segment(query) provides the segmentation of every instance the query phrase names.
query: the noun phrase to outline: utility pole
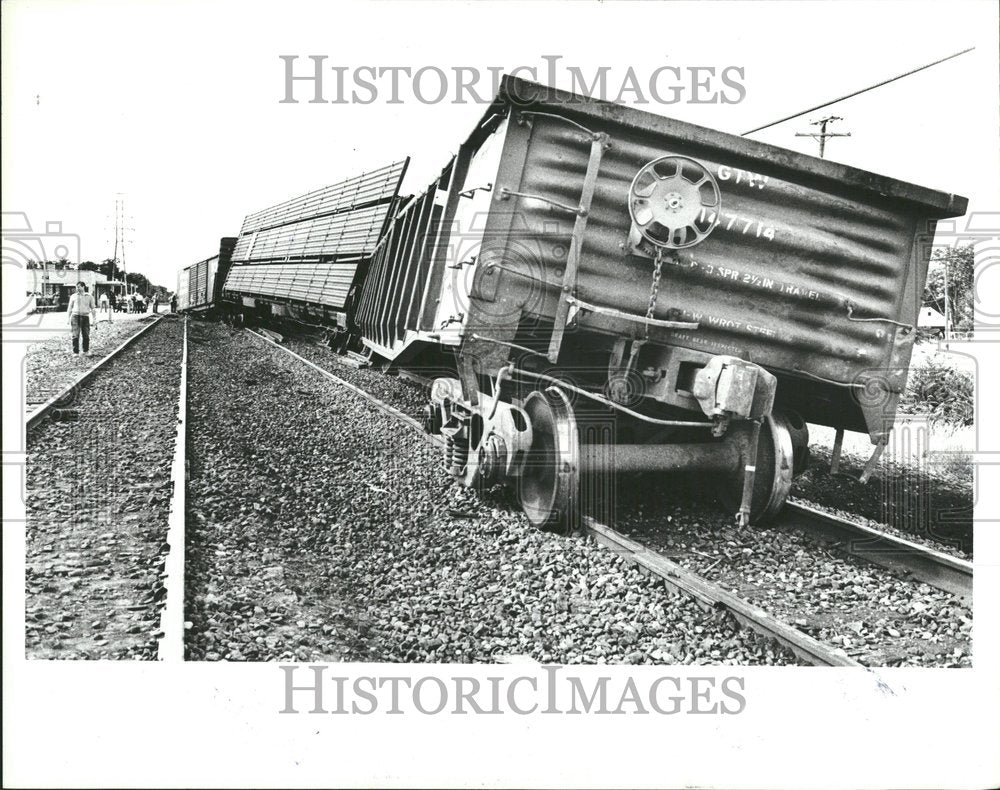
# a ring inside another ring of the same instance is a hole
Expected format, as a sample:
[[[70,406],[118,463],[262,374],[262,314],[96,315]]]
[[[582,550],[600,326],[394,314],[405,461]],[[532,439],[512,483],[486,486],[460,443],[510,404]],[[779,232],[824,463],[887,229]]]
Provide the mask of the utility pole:
[[[819,157],[824,159],[826,139],[832,137],[847,137],[851,136],[851,132],[842,133],[827,132],[827,125],[835,121],[843,120],[842,117],[830,115],[813,122],[812,125],[821,127],[819,133],[796,133],[796,137],[811,137],[819,141]]]
[[[944,259],[944,299],[945,337],[946,349],[950,349],[951,329],[950,324],[951,320],[949,300],[949,263],[947,258]]]
[[[116,195],[115,206],[114,231],[114,248],[111,269],[109,273],[109,279],[114,280],[115,271],[118,261],[119,224],[119,199]]]
[[[122,276],[126,286],[125,293],[129,292],[126,263],[125,261],[126,231],[135,229],[126,226],[125,203],[124,193],[116,193],[115,206],[114,231],[115,235],[113,256],[112,261],[111,278],[114,279],[115,269],[120,265]]]
[[[127,277],[127,270],[125,264],[125,243],[124,232],[125,208],[124,195],[120,192],[116,201],[116,206],[120,216],[116,221],[115,259],[118,260],[119,244],[121,245],[121,266],[123,279],[126,284],[126,293],[128,292]]]
[[[127,271],[125,249],[126,245],[125,241],[124,210],[124,198],[122,201],[122,216],[121,239],[121,256],[123,277],[127,283]]]

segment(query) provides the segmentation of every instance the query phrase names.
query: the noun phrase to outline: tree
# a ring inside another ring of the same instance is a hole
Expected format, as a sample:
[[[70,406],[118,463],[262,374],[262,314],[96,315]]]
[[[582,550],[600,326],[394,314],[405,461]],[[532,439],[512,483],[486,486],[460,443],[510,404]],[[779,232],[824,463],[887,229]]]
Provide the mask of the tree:
[[[126,282],[137,287],[137,289],[143,296],[147,297],[151,295],[154,287],[145,275],[137,272],[130,272],[126,274]]]
[[[932,306],[944,314],[945,310],[945,293],[947,287],[948,308],[949,316],[955,329],[962,331],[972,331],[974,322],[974,247],[970,244],[947,249],[935,249],[931,256],[924,296],[924,303]]]
[[[110,280],[121,282],[123,272],[116,259],[109,258],[102,260],[100,271]]]
[[[101,267],[97,264],[91,261],[83,261],[78,266],[78,271],[92,271],[97,272],[101,271]]]

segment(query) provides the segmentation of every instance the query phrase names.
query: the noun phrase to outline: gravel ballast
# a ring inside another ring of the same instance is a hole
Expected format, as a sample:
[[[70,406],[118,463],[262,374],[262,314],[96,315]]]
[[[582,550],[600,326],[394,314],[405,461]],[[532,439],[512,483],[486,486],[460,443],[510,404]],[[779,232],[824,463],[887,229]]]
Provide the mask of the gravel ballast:
[[[792,496],[808,503],[840,513],[849,513],[877,527],[963,558],[971,558],[973,551],[973,515],[974,497],[971,463],[966,471],[943,473],[930,466],[919,468],[903,463],[883,461],[866,485],[857,480],[864,468],[864,461],[846,455],[841,459],[840,474],[829,474],[831,454],[828,449],[813,445],[806,471],[793,482]]]
[[[737,626],[726,614],[705,612],[589,540],[562,538],[532,529],[521,514],[456,485],[440,468],[439,450],[362,399],[248,333],[213,324],[193,324],[189,354],[189,480],[187,532],[186,653],[191,660],[347,660],[409,662],[492,662],[518,655],[549,663],[642,663],[783,664],[797,661],[790,653]]]
[[[972,558],[972,519],[973,497],[971,481],[955,475],[913,468],[904,464],[883,462],[867,485],[856,481],[865,464],[845,454],[841,467],[843,474],[829,475],[829,450],[813,444],[807,471],[793,482],[792,498],[964,559]],[[429,397],[423,388],[401,377],[390,376],[371,368],[356,369],[330,349],[285,329],[284,346],[404,412],[418,418]]]
[[[970,666],[971,611],[948,594],[834,550],[827,550],[802,532],[756,527],[741,530],[732,525],[732,516],[715,501],[703,481],[686,475],[660,480],[647,478],[623,478],[615,527],[773,613],[807,633],[838,648],[856,660],[872,666],[899,665]],[[405,411],[416,414],[426,397],[421,388],[372,370],[353,370],[330,350],[302,340],[287,340],[296,352]],[[966,552],[923,535],[923,543],[962,557]],[[841,514],[883,530],[883,524],[839,510]],[[888,527],[888,531],[913,539],[921,538],[910,530]],[[839,485],[861,488],[855,481],[839,480]]]
[[[792,527],[753,526],[742,529],[714,503],[705,502],[704,492],[693,481],[679,480],[669,503],[651,502],[639,493],[656,485],[648,479],[641,481],[620,496],[616,528],[710,580],[751,601],[804,632],[843,651],[856,660],[871,667],[900,665],[957,667],[971,666],[972,611],[949,594],[823,545]]]
[[[131,336],[145,328],[156,316],[151,315],[137,320],[120,320],[110,323],[103,321],[91,325],[89,357],[73,355],[68,323],[65,331],[47,340],[29,345],[26,350],[25,358],[26,404],[42,404],[56,395]]]
[[[391,375],[372,367],[359,368],[350,364],[345,357],[322,345],[304,339],[286,335],[282,345],[324,369],[358,387],[387,404],[416,419],[420,419],[424,406],[428,403],[429,395],[426,389],[413,381],[397,375]],[[435,375],[446,375],[441,371],[428,371],[428,377]]]
[[[26,491],[26,651],[28,658],[156,658],[159,614],[165,595],[161,574],[167,548],[165,542],[172,489],[170,474],[176,434],[183,324],[179,319],[165,319],[80,387],[67,407],[76,411],[77,420],[43,422],[29,434]]]

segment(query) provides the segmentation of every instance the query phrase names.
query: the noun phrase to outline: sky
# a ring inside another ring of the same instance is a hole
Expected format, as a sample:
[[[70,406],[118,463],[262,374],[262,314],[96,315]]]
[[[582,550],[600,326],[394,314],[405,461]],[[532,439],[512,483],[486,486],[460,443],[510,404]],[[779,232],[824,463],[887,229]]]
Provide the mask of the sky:
[[[2,4],[2,148],[4,212],[25,212],[35,233],[58,221],[85,261],[112,255],[115,199],[123,195],[126,208],[126,266],[172,288],[178,270],[217,251],[219,237],[237,234],[245,214],[408,155],[412,158],[406,188],[417,192],[437,174],[483,113],[483,105],[418,102],[405,78],[396,104],[384,80],[374,103],[309,103],[309,86],[295,88],[299,104],[284,103],[284,55],[298,55],[295,68],[310,69],[309,55],[325,55],[324,66],[354,69],[365,66],[500,69],[535,66],[545,78],[544,56],[559,56],[556,86],[570,88],[569,65],[590,78],[602,66],[609,66],[609,84],[619,83],[630,66],[642,80],[661,66],[742,67],[745,98],[737,103],[696,103],[648,104],[643,109],[736,134],[974,45],[976,51],[903,80],[754,135],[753,139],[815,154],[816,141],[794,136],[823,114],[843,115],[835,130],[852,134],[828,143],[827,158],[970,198],[970,211],[1000,209],[997,9],[991,2],[907,3],[566,3],[356,3],[100,2],[96,0],[8,0]]]

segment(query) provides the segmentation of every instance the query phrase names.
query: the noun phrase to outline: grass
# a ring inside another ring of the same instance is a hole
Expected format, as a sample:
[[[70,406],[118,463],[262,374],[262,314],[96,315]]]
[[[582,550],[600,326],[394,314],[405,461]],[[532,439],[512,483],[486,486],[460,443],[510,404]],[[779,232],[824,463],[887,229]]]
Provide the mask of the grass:
[[[975,389],[973,376],[969,373],[928,358],[923,364],[910,370],[906,390],[899,402],[899,413],[926,416],[932,423],[960,427],[973,426]]]

